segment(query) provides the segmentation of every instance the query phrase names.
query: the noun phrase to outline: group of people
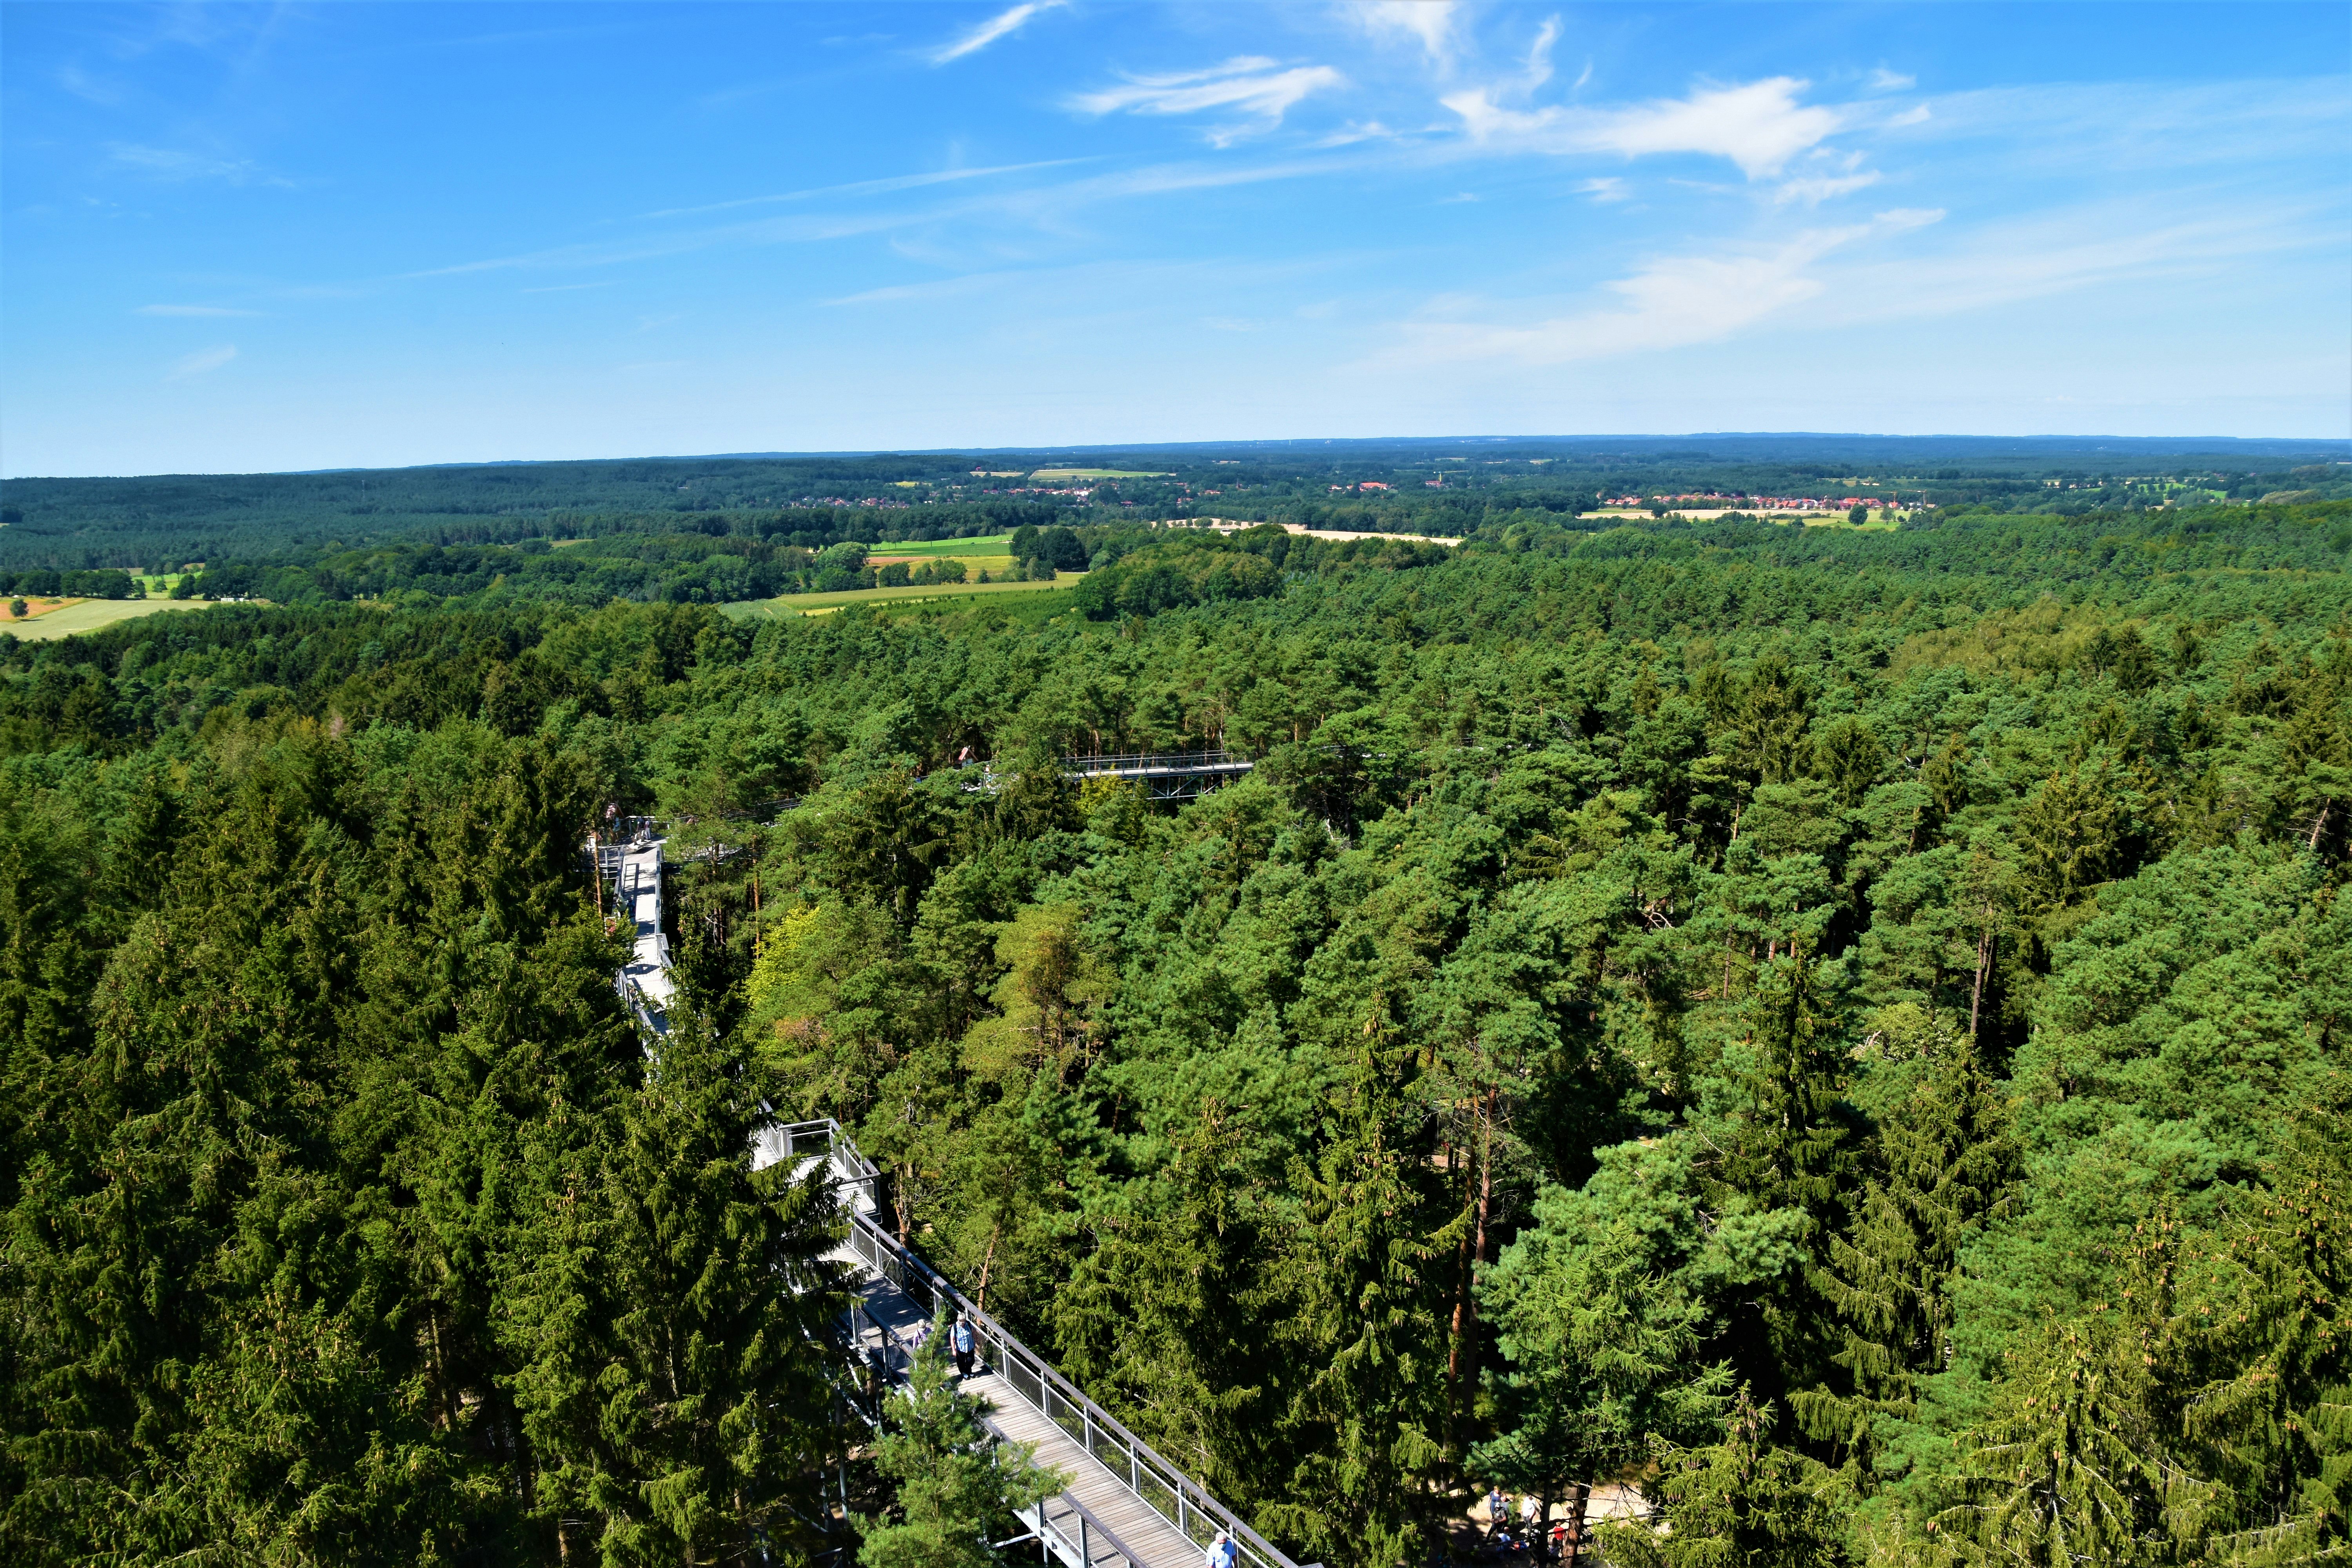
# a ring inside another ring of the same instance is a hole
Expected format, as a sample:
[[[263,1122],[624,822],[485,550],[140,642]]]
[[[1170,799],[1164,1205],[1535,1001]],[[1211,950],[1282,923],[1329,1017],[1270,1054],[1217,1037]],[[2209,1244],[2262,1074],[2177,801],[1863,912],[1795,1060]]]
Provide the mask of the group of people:
[[[1509,1499],[1498,1486],[1490,1489],[1486,1501],[1490,1524],[1488,1543],[1502,1553],[1527,1552],[1555,1559],[1564,1556],[1569,1543],[1570,1525],[1564,1521],[1551,1523],[1547,1532],[1544,1503],[1532,1493],[1522,1497],[1520,1507],[1521,1525],[1516,1537],[1511,1531]]]
[[[948,1344],[956,1363],[959,1378],[968,1379],[972,1375],[977,1358],[977,1341],[974,1328],[968,1315],[959,1311],[947,1328]],[[919,1353],[933,1331],[933,1323],[926,1321],[918,1323],[911,1333],[908,1348],[911,1354]]]

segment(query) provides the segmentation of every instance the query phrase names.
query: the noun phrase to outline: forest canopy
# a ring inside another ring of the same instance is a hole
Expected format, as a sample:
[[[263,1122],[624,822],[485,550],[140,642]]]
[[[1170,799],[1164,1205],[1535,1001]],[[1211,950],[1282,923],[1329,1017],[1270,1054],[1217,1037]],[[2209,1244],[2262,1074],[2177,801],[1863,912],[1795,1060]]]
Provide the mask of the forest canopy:
[[[953,1465],[961,1407],[899,1401],[878,1463],[841,1425],[832,1213],[817,1186],[750,1168],[750,1132],[771,1114],[837,1118],[880,1166],[889,1227],[1298,1561],[1379,1568],[1454,1552],[1468,1501],[1494,1486],[1584,1511],[1607,1486],[1652,1513],[1601,1539],[1612,1563],[2304,1563],[2352,1551],[2351,1091],[2352,501],[2255,496],[2025,513],[1959,500],[1885,531],[1608,518],[1539,504],[1543,479],[1454,515],[1454,545],[1163,528],[1047,497],[1012,526],[1068,527],[1092,569],[1071,591],[763,621],[597,574],[685,561],[724,574],[825,549],[786,502],[554,552],[488,540],[221,552],[312,587],[0,650],[0,1547],[12,1561],[158,1563],[198,1550],[291,1562],[883,1562],[953,1548],[1002,1500]],[[610,810],[668,822],[680,1027],[650,1060],[611,985],[623,952],[580,847]],[[1248,757],[1247,776],[1182,805],[1066,771],[1070,757],[1209,748]],[[583,562],[572,592],[521,592],[508,557]]]

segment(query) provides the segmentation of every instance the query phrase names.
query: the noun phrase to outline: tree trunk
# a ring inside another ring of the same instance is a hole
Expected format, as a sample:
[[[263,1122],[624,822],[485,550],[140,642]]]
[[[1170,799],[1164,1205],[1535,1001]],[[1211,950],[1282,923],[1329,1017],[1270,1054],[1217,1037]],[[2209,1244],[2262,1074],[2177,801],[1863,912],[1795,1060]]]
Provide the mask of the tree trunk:
[[[1566,1562],[1570,1568],[1575,1568],[1580,1562],[1584,1540],[1586,1517],[1591,1490],[1590,1484],[1579,1482],[1574,1486],[1569,1526]]]
[[[1467,1265],[1463,1270],[1454,1316],[1454,1336],[1449,1361],[1449,1424],[1456,1416],[1464,1384],[1475,1382],[1475,1306],[1473,1286],[1476,1263],[1484,1260],[1492,1200],[1492,1125],[1497,1088],[1488,1087],[1479,1111],[1478,1187],[1475,1226]]]
[[[1471,1258],[1472,1236],[1466,1228],[1457,1254],[1457,1294],[1452,1316],[1448,1364],[1446,1417],[1450,1427],[1454,1415],[1461,1365],[1463,1339],[1469,1305],[1473,1274]],[[1465,1165],[1464,1213],[1471,1210],[1473,1196],[1469,1183],[1472,1175]],[[1453,1147],[1449,1142],[1447,1156],[1449,1173],[1453,1168]]]
[[[1970,1023],[1970,1036],[1972,1042],[1978,1037],[1982,1000],[1996,944],[1994,931],[1989,918],[1980,936],[1977,968],[1972,994]]]
[[[1002,1230],[1001,1218],[992,1228],[984,1252],[982,1267],[979,1274],[976,1304],[982,1312],[986,1311],[986,1296],[992,1263],[993,1252]]]

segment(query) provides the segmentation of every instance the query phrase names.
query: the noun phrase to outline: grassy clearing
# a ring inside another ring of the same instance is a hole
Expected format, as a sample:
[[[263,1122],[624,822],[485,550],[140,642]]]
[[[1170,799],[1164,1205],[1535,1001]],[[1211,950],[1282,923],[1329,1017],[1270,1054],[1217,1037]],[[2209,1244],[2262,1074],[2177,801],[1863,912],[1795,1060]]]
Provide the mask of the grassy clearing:
[[[1075,584],[1082,574],[1062,573],[1054,584],[1033,582],[926,585],[786,595],[766,600],[732,603],[719,606],[723,613],[739,619],[768,619],[831,613],[849,605],[882,602],[931,602],[992,595],[1045,591]]]
[[[1154,471],[1118,470],[1097,468],[1043,468],[1033,472],[1029,478],[1040,480],[1091,480],[1172,477],[1170,473]]]
[[[40,615],[38,618],[24,622],[0,622],[0,630],[10,632],[22,640],[47,640],[95,630],[118,622],[163,611],[197,610],[208,607],[205,601],[152,599],[144,600],[82,600]]]
[[[969,561],[981,556],[1009,558],[1011,534],[959,539],[902,542],[878,542],[868,547],[871,555],[885,558],[951,558]]]

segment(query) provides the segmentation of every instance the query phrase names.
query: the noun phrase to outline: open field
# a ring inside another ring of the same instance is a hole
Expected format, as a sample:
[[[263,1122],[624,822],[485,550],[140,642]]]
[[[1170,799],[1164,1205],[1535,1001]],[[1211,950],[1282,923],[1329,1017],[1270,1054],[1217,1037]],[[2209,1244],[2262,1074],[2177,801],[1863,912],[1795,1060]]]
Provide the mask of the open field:
[[[1010,532],[989,536],[919,542],[877,543],[868,547],[872,555],[886,558],[950,558],[969,560],[976,556],[1009,556],[1011,536]]]
[[[1029,477],[1040,480],[1095,480],[1117,479],[1173,477],[1164,472],[1093,468],[1056,468],[1035,469]]]
[[[82,600],[46,613],[28,622],[0,622],[0,627],[25,641],[56,638],[95,630],[128,619],[164,611],[197,610],[208,607],[205,601],[150,599],[146,600]]]
[[[885,601],[934,601],[985,595],[1017,593],[1070,586],[1084,574],[1062,572],[1055,583],[1026,582],[908,586],[785,595],[767,600],[738,602],[719,606],[723,612],[738,619],[772,619],[792,615],[826,614],[848,605]]]
[[[1278,525],[1290,534],[1328,541],[1349,542],[1365,539],[1389,539],[1450,546],[1459,545],[1461,539],[1453,537],[1367,531],[1318,530],[1301,524],[1286,522]],[[1219,534],[1244,531],[1267,524],[1236,520],[1208,518],[1200,520]]]
[[[0,628],[16,626],[84,602],[80,597],[37,595],[0,595]],[[20,599],[26,606],[21,618],[14,613],[14,603]]]

